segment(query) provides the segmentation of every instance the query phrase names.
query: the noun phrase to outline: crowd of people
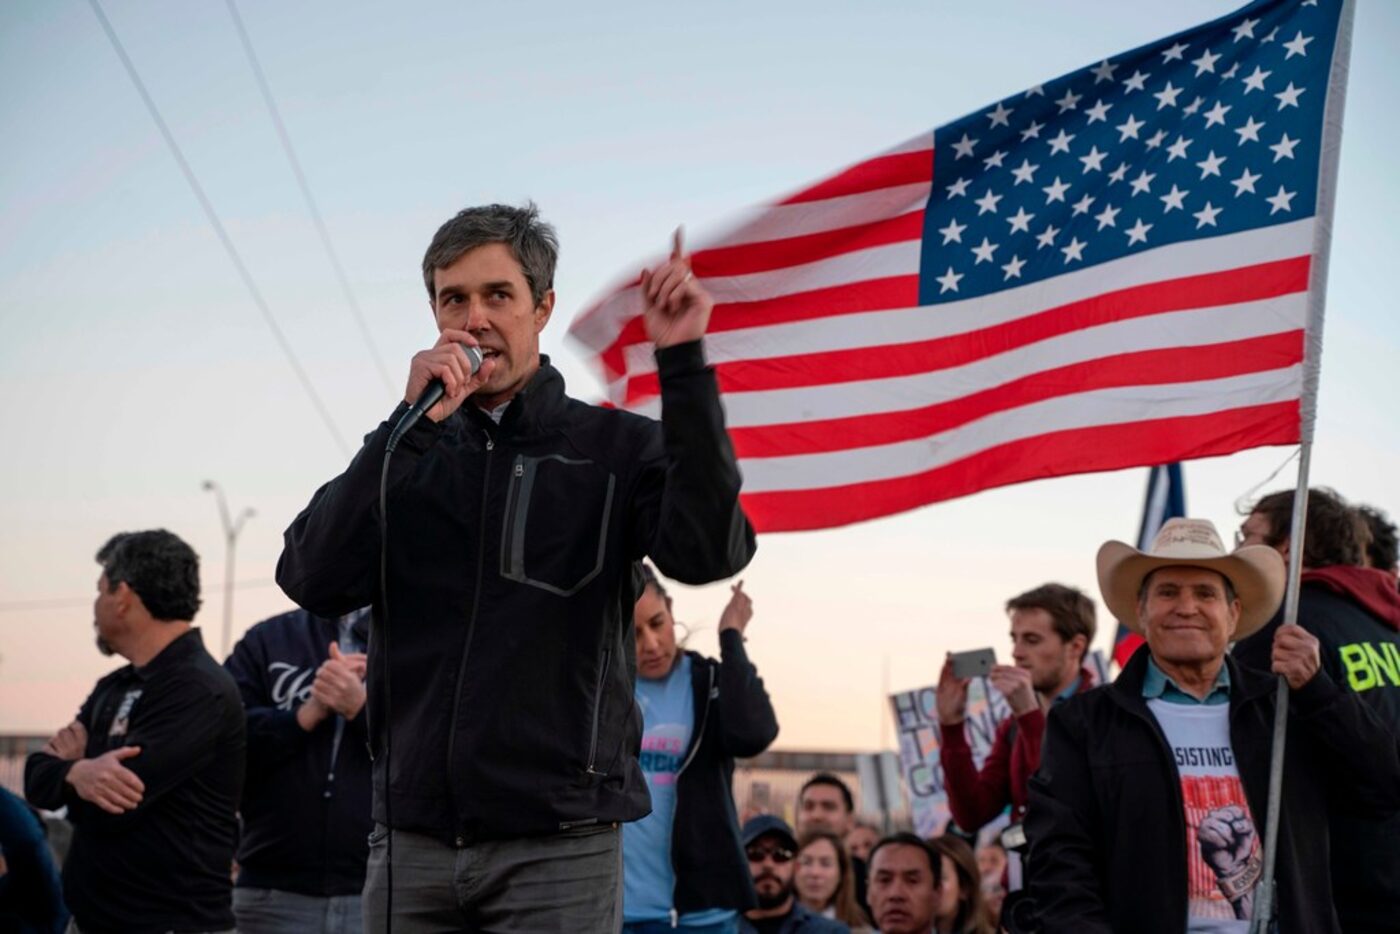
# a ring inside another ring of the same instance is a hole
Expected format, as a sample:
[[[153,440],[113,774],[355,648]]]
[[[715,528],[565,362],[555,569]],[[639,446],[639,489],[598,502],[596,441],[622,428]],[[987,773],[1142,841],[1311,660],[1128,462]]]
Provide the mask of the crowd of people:
[[[718,622],[719,659],[686,649],[665,580],[694,584],[737,577],[756,549],[714,377],[701,346],[712,305],[680,244],[635,286],[662,387],[661,421],[573,401],[538,344],[553,309],[554,232],[529,207],[464,210],[437,231],[422,268],[440,340],[413,358],[404,400],[288,528],[277,580],[300,608],[254,625],[220,666],[192,623],[200,605],[198,556],[165,530],[117,534],[100,549],[94,620],[98,649],[129,662],[99,681],[75,717],[26,762],[25,795],[32,807],[65,812],[73,830],[61,886],[32,812],[11,796],[0,799],[0,921],[19,930],[85,932],[523,931],[988,934],[995,932],[1243,932],[1263,900],[1273,900],[1280,932],[1393,932],[1400,920],[1400,622],[1395,529],[1382,514],[1313,489],[1301,549],[1302,595],[1296,624],[1281,619],[1294,494],[1265,496],[1245,519],[1232,551],[1205,520],[1171,519],[1147,550],[1109,541],[1097,553],[1099,595],[1113,617],[1146,639],[1114,681],[1098,685],[1084,658],[1097,628],[1093,601],[1073,587],[1048,582],[1006,601],[1013,660],[986,675],[1011,710],[979,764],[965,734],[969,683],[945,661],[935,694],[951,826],[932,839],[860,823],[850,786],[824,772],[804,783],[792,817],[759,813],[741,822],[732,791],[735,760],[764,752],[781,723],[744,641],[754,602],[738,580]],[[1291,689],[1274,888],[1266,888],[1262,853],[1278,675]],[[1006,814],[1000,835],[977,834]],[[422,396],[426,418],[407,415]]]

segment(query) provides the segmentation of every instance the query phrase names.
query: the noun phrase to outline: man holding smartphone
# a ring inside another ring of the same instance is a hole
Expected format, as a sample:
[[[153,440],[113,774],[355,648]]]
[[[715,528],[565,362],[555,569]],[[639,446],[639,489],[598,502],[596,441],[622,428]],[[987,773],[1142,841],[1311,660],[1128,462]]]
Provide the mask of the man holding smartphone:
[[[1052,703],[1092,687],[1092,675],[1083,664],[1095,631],[1095,611],[1092,601],[1078,589],[1049,582],[1008,601],[1005,608],[1010,617],[1013,665],[993,665],[987,675],[990,684],[1006,698],[1013,714],[999,726],[992,747],[980,770],[976,768],[964,728],[970,678],[956,676],[951,653],[945,661],[936,691],[936,704],[942,731],[940,755],[951,814],[960,829],[973,834],[1010,805],[1013,826],[1019,824],[1026,810],[1028,780],[1039,766],[1046,711]]]

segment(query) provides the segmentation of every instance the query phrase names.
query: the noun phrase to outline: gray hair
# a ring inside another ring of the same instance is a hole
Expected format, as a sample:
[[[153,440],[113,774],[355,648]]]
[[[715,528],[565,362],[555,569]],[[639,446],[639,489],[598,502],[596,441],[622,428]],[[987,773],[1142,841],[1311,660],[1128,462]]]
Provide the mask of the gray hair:
[[[464,209],[440,227],[429,246],[422,263],[423,276],[431,301],[435,303],[435,272],[452,264],[470,250],[492,243],[504,243],[520,265],[531,291],[534,305],[539,306],[552,288],[558,253],[558,238],[553,226],[540,219],[538,210],[532,201],[522,207],[494,204]]]

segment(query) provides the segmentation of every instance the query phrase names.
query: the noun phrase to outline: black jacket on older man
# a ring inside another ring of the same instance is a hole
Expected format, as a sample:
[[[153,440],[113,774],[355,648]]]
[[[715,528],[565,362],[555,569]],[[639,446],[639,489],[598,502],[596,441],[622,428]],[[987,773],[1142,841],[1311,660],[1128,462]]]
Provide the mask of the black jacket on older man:
[[[1139,934],[1180,934],[1188,924],[1187,834],[1177,768],[1164,734],[1142,695],[1150,649],[1143,645],[1114,683],[1075,697],[1051,710],[1039,772],[1031,779],[1027,829],[1030,842],[1030,878],[1044,933],[1104,934],[1129,931]],[[1330,883],[1328,852],[1328,803],[1345,808],[1357,817],[1390,815],[1400,809],[1400,742],[1356,695],[1341,689],[1323,669],[1305,687],[1291,694],[1276,873],[1279,934],[1340,931]],[[1232,749],[1248,803],[1261,828],[1266,814],[1276,677],[1242,667],[1226,656],[1230,679],[1229,718]]]

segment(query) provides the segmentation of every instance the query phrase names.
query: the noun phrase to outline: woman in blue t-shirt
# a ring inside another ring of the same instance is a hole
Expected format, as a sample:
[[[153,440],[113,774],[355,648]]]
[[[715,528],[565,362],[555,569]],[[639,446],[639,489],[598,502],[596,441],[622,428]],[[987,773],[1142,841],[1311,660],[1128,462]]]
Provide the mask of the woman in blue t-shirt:
[[[779,731],[772,705],[745,651],[743,633],[752,615],[752,602],[738,582],[719,622],[720,660],[708,658],[679,646],[670,598],[649,565],[637,565],[645,585],[634,610],[637,672],[636,699],[644,720],[640,760],[654,808],[646,818],[623,827],[625,933],[638,934],[684,929],[688,932],[736,932],[739,913],[757,905],[731,793],[734,758],[758,755],[770,745]]]

